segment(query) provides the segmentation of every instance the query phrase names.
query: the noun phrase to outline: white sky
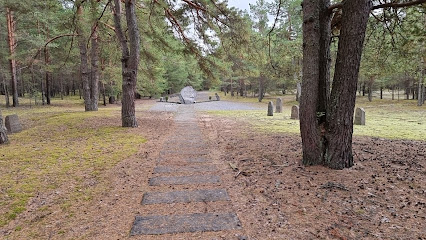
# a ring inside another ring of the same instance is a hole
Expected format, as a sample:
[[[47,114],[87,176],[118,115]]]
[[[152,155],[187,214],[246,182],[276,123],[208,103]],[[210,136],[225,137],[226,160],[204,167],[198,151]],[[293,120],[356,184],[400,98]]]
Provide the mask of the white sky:
[[[246,1],[238,0],[228,0],[228,5],[231,6],[238,8],[242,10],[247,10],[249,13],[250,9],[249,4],[255,4],[256,2],[256,0],[244,0]]]

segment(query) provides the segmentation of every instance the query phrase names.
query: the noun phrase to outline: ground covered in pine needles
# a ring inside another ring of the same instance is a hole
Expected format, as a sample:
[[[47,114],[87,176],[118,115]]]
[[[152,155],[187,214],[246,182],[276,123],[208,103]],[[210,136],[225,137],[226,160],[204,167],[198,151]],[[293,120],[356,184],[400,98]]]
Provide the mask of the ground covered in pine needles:
[[[140,203],[143,194],[149,188],[148,183],[164,142],[172,136],[174,129],[173,112],[148,111],[155,101],[143,100],[137,102],[137,114],[140,127],[133,129],[120,129],[120,109],[118,105],[110,105],[95,113],[84,113],[81,106],[62,105],[50,107],[47,112],[41,108],[16,110],[24,124],[24,132],[10,136],[11,144],[0,147],[0,238],[5,239],[281,239],[426,239],[426,140],[417,138],[404,140],[386,139],[381,136],[354,136],[355,167],[339,171],[317,166],[307,167],[301,165],[301,140],[296,132],[259,127],[258,121],[233,115],[210,111],[198,112],[199,124],[208,146],[209,155],[221,173],[222,183],[231,197],[231,207],[237,214],[244,228],[235,235],[232,231],[207,234],[172,234],[160,236],[128,237],[135,216],[141,213]],[[204,207],[209,211],[221,211],[220,204],[213,208]],[[153,206],[151,211],[162,213],[161,206]],[[424,132],[425,128],[421,121],[416,130]],[[11,114],[11,110],[6,110],[3,115]]]

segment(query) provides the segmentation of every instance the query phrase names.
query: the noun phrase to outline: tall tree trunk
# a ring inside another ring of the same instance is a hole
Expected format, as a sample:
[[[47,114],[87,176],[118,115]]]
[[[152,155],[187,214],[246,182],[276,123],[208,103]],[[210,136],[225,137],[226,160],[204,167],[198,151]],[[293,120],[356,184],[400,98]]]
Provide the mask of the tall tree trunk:
[[[303,164],[308,165],[321,164],[334,169],[340,169],[353,166],[352,146],[353,118],[360,61],[368,17],[371,6],[370,0],[360,0],[344,1],[342,8],[342,25],[338,47],[338,51],[332,89],[329,94],[330,84],[329,80],[330,62],[329,58],[330,44],[330,17],[328,8],[330,0],[303,0],[303,69],[302,94],[300,104],[300,124],[303,152]]]
[[[85,105],[85,111],[93,111],[91,98],[90,79],[90,72],[88,66],[88,52],[86,44],[85,31],[84,33],[83,27],[84,23],[82,14],[83,14],[82,0],[78,0],[76,4],[77,8],[77,15],[76,19],[77,19],[76,29],[78,36],[77,38],[80,52],[80,72],[81,76],[83,93],[83,97]],[[80,95],[81,97],[81,92]]]
[[[91,76],[91,106],[90,106],[92,111],[96,111],[98,110],[99,88],[99,74],[98,61],[99,57],[98,50],[98,40],[97,29],[93,29],[93,32],[91,42],[92,47],[91,52],[91,69],[92,67]]]
[[[262,101],[264,97],[265,85],[265,76],[261,73],[259,77],[259,90],[258,101],[260,102]]]
[[[333,86],[327,111],[327,128],[326,132],[327,146],[325,161],[327,166],[334,169],[341,169],[353,166],[352,142],[353,126],[353,118],[356,96],[356,92],[359,70],[365,34],[369,15],[372,5],[371,0],[352,0],[343,2],[342,13],[342,25],[338,47],[338,50],[333,81]]]
[[[13,11],[9,8],[6,8],[6,18],[7,22],[8,38],[8,43],[10,58],[9,60],[11,77],[11,83],[13,102],[13,106],[16,107],[19,105],[18,94],[17,78],[16,73],[16,69],[15,50],[16,46],[15,31],[15,23],[13,15]]]
[[[324,164],[324,159],[323,157],[325,148],[324,135],[324,124],[329,88],[329,68],[330,64],[329,60],[330,34],[330,17],[327,9],[330,3],[330,0],[304,0],[303,5],[303,61],[302,94],[300,98],[300,127],[302,140],[303,160],[303,164],[310,165]]]
[[[44,53],[46,69],[45,72],[46,93],[46,102],[49,106],[51,102],[51,81],[51,73],[49,68],[50,60],[49,51],[47,47],[45,48],[44,49]]]
[[[139,61],[140,42],[135,9],[135,1],[129,0],[125,0],[126,19],[128,31],[127,31],[129,39],[129,45],[127,42],[121,24],[121,4],[120,0],[114,0],[114,6],[113,10],[115,27],[116,34],[121,46],[122,54],[122,127],[136,127],[138,126],[135,114],[135,94],[137,78],[137,73]]]

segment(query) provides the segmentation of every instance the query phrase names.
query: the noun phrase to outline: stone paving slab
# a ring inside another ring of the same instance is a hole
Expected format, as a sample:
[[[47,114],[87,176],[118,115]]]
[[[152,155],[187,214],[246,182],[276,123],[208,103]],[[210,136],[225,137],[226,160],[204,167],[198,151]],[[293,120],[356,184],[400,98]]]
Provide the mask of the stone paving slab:
[[[154,186],[163,185],[167,184],[168,185],[176,185],[197,184],[201,184],[218,183],[220,182],[220,178],[219,176],[211,175],[200,175],[196,176],[181,176],[155,177],[150,179],[149,181],[149,185]]]
[[[144,193],[142,201],[142,205],[156,204],[160,204],[165,203],[165,204],[176,203],[204,202],[227,201],[231,201],[225,189],[214,189],[212,190],[206,190],[184,191],[160,192],[154,192]]]
[[[155,235],[176,233],[193,232],[219,231],[224,230],[241,229],[241,224],[236,214],[232,213],[195,213],[197,214],[181,215],[159,216],[136,216],[130,235],[132,236],[139,235]]]
[[[210,172],[215,171],[218,169],[213,165],[192,165],[188,166],[158,166],[154,168],[154,173],[165,173],[184,172]]]

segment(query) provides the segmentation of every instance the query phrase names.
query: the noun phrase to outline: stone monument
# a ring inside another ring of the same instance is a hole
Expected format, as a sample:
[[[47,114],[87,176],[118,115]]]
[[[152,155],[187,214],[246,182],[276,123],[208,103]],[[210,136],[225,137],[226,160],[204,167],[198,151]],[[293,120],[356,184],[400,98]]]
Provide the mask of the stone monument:
[[[193,88],[194,87],[188,86],[184,88],[183,88],[180,93],[180,99],[181,103],[186,104],[191,104],[195,103],[195,99],[197,95],[196,89],[195,91]]]
[[[273,108],[273,103],[271,100],[268,104],[268,111],[267,116],[273,116],[273,110],[274,106]]]
[[[291,117],[289,118],[294,119],[298,120],[299,118],[299,107],[298,105],[294,105],[293,107],[292,105],[291,113]]]
[[[7,130],[4,126],[3,124],[3,120],[1,110],[0,113],[0,144],[3,144],[8,142]]]
[[[5,121],[5,125],[8,131],[8,133],[17,133],[21,131],[22,131],[22,126],[19,120],[18,115],[14,114],[16,115],[10,115],[6,116]]]
[[[276,113],[282,113],[283,105],[283,103],[282,98],[277,98],[276,103]]]
[[[354,124],[357,125],[365,125],[365,110],[362,108],[357,108],[355,114],[355,119]]]
[[[216,92],[215,94],[216,100],[219,101],[220,101],[220,97]]]

